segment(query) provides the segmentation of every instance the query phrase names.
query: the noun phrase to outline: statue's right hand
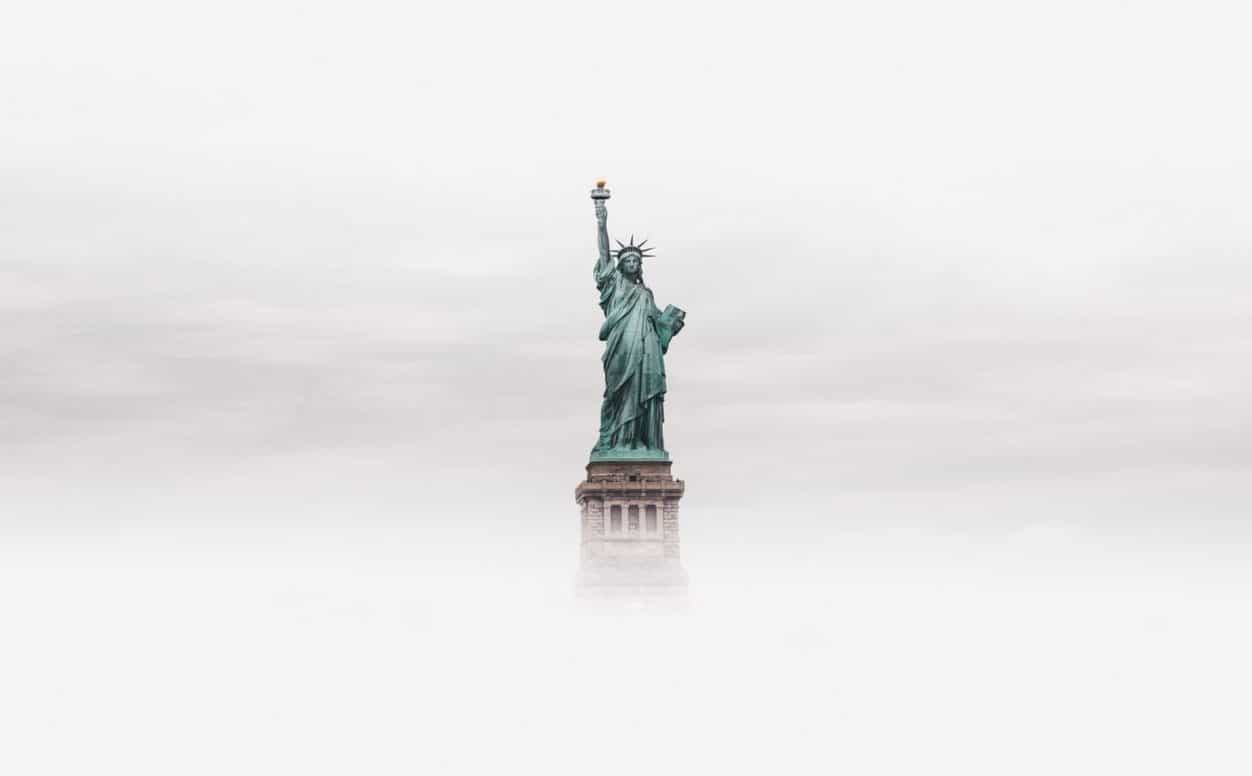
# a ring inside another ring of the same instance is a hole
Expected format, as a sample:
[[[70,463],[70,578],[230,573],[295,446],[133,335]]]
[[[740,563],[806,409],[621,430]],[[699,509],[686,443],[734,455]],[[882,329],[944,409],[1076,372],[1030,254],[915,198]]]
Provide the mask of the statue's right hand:
[[[595,203],[595,211],[597,219],[602,220],[607,220],[607,208],[602,200],[597,200]]]

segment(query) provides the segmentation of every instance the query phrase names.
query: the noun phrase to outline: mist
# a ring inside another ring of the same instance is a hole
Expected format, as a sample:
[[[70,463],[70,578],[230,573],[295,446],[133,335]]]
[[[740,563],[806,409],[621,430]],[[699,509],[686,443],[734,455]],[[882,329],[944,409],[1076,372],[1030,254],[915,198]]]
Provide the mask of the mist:
[[[1055,3],[1042,10],[996,4],[541,4],[221,3],[199,9],[163,4],[62,2],[11,10],[0,34],[0,718],[3,773],[832,773],[1239,773],[1247,770],[1252,533],[1249,523],[1252,316],[1241,292],[1252,282],[1252,167],[1246,11],[1232,3]],[[609,233],[657,246],[644,271],[659,304],[683,307],[687,325],[667,354],[666,440],[683,495],[681,548],[690,588],[667,602],[590,602],[579,595],[579,484],[594,440],[602,388],[591,185],[609,179]]]

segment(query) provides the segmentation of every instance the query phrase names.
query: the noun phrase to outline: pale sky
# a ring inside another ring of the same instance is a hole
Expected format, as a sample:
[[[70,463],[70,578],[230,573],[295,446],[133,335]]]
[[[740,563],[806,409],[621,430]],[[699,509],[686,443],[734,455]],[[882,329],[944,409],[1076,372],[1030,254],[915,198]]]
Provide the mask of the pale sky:
[[[730,774],[1247,774],[1252,639],[1251,414],[1252,59],[1246,3],[1175,2],[343,3],[11,2],[0,20],[0,631],[0,773],[23,774]],[[580,529],[573,494],[595,438],[602,384],[591,185],[607,177],[611,234],[650,239],[659,253],[644,269],[659,304],[685,308],[687,326],[669,349],[666,440],[685,490],[681,558],[692,579],[689,618],[569,616]]]
[[[608,177],[613,236],[648,236],[659,248],[646,276],[660,303],[686,308],[689,324],[670,352],[667,438],[680,476],[709,484],[753,472],[748,491],[706,488],[713,505],[789,502],[824,508],[835,492],[901,493],[996,485],[1133,487],[1185,481],[1181,497],[1217,490],[1220,513],[1247,507],[1240,482],[1252,464],[1248,308],[1252,113],[1243,83],[1251,63],[1236,4],[1053,3],[1033,11],[992,3],[743,6],[581,3],[447,6],[235,3],[190,10],[163,4],[37,4],[12,12],[0,39],[3,241],[0,325],[4,475],[32,507],[67,497],[57,481],[116,490],[169,478],[229,500],[216,475],[285,497],[290,482],[245,476],[261,465],[321,489],[353,476],[404,499],[464,500],[464,484],[488,469],[522,489],[528,507],[565,502],[594,439],[600,391],[591,181]],[[519,495],[476,491],[486,510]]]

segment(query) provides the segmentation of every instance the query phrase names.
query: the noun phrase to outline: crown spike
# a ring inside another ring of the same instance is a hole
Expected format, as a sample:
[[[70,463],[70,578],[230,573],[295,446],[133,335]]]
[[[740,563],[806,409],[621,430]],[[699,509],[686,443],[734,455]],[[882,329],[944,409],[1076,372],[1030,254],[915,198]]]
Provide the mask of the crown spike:
[[[634,238],[633,232],[630,237],[630,246],[635,247]]]
[[[624,249],[626,246],[619,240],[615,240],[619,246],[619,247]]]

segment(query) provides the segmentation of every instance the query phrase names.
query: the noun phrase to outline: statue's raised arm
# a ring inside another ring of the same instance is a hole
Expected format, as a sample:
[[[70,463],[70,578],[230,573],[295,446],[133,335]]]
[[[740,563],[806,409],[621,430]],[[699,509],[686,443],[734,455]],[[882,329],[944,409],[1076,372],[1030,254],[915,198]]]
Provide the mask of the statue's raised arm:
[[[604,286],[611,278],[614,270],[614,266],[610,250],[607,228],[607,210],[606,203],[610,194],[609,190],[605,187],[605,181],[601,180],[597,182],[597,188],[592,192],[597,222],[598,256],[595,268],[595,278],[597,287],[603,290]]]

